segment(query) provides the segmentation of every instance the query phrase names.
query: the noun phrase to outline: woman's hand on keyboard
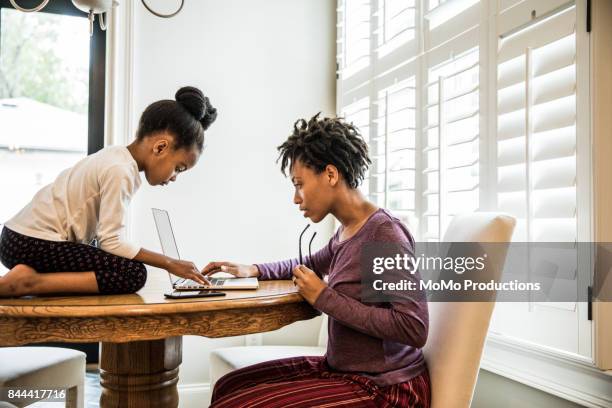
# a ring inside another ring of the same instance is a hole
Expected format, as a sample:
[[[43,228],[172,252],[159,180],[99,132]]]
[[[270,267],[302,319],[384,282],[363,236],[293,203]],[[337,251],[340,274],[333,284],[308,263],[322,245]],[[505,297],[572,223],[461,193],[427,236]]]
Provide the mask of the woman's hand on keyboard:
[[[211,285],[207,278],[203,275],[199,271],[194,263],[188,261],[178,260],[171,260],[166,269],[167,271],[176,276],[192,280],[203,285]]]
[[[224,262],[210,262],[201,272],[206,276],[219,272],[223,272],[228,273],[236,277],[244,278],[247,277],[258,277],[260,273],[256,265],[238,264],[237,263],[222,261]]]

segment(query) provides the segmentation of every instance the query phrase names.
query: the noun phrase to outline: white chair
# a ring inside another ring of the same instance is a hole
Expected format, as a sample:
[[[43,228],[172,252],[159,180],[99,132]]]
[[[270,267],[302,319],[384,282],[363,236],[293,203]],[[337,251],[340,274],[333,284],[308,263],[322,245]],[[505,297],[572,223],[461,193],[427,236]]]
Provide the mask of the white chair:
[[[66,389],[66,408],[84,408],[84,386],[86,357],[83,352],[69,349],[54,347],[5,347],[0,349],[0,388],[17,387],[35,390],[40,389]],[[11,400],[11,404],[21,407],[34,403],[37,399],[30,399],[17,402]]]
[[[464,408],[470,406],[478,374],[484,344],[495,302],[430,302],[428,306],[430,319],[428,340],[423,350],[430,374],[432,390],[432,408]],[[222,376],[236,369],[273,359],[309,355],[324,355],[327,341],[327,325],[326,320],[321,328],[318,347],[265,346],[235,347],[214,350],[210,356],[210,369],[211,387]],[[445,234],[443,242],[490,242],[509,243],[516,222],[513,217],[497,213],[479,212],[455,216]],[[486,266],[501,272],[505,260],[507,244],[486,261]]]
[[[478,374],[484,344],[495,302],[432,302],[428,304],[430,318],[428,340],[423,350],[430,374],[432,391],[432,408],[465,408],[470,406]],[[455,216],[445,234],[443,242],[490,242],[509,243],[515,224],[514,218],[502,214],[481,212]],[[495,276],[502,270],[507,250],[507,244],[495,252],[495,257],[489,257],[486,267],[494,269],[490,276]]]
[[[210,371],[211,389],[218,379],[224,375],[241,368],[266,361],[284,358],[303,356],[322,356],[326,353],[328,331],[327,333],[327,316],[323,314],[318,340],[317,346],[243,346],[223,348],[213,350],[210,354]]]

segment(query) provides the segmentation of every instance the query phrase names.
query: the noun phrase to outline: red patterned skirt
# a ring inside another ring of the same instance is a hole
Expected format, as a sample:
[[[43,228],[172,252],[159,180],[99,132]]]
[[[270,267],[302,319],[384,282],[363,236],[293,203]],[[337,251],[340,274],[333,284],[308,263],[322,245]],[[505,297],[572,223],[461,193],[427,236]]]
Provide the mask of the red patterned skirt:
[[[234,407],[296,408],[333,407],[409,407],[428,408],[430,404],[430,379],[427,371],[403,383],[382,387],[378,386],[371,380],[359,375],[332,371],[323,357],[296,357],[264,362],[237,370],[224,376],[217,381],[213,393],[211,407],[217,408]]]

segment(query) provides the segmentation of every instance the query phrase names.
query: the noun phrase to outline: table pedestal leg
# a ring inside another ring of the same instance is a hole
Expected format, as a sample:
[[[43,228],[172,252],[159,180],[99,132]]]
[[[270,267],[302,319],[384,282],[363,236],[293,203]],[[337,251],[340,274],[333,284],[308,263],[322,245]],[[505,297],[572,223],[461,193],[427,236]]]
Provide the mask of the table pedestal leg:
[[[182,337],[172,337],[167,339],[144,341],[136,341],[125,343],[102,343],[101,351],[100,378],[102,391],[99,405],[104,408],[178,408],[178,394],[177,387],[179,367],[182,359]]]

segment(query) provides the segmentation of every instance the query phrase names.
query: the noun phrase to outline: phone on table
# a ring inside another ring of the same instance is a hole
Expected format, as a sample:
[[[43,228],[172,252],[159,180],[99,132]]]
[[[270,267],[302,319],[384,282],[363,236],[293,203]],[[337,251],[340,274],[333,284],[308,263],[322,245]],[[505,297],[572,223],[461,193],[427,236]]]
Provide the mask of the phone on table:
[[[165,297],[171,299],[182,299],[190,298],[211,297],[223,296],[227,295],[223,292],[211,290],[201,290],[199,291],[175,291],[168,293],[163,294]]]

